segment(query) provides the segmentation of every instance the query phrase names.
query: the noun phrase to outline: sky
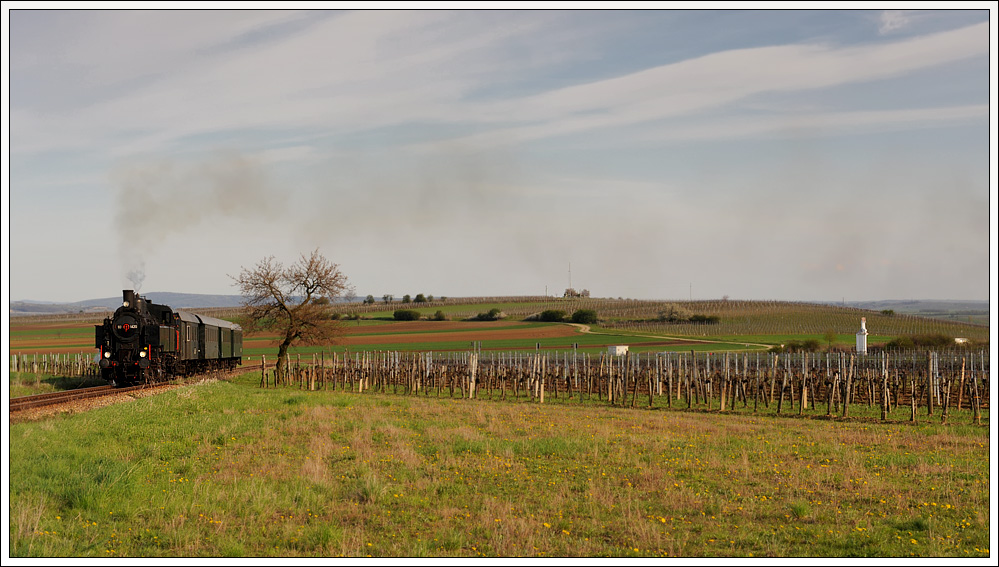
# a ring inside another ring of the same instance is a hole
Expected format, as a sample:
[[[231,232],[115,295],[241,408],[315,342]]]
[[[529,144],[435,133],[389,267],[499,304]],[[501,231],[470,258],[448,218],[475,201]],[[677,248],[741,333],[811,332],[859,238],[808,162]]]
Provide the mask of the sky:
[[[445,10],[65,10],[16,1],[5,7],[5,211],[7,300],[73,301],[116,296],[122,291],[239,294],[232,278],[270,255],[287,266],[316,248],[345,272],[357,295],[498,296],[560,294],[570,285],[598,297],[822,301],[898,299],[989,299],[995,292],[995,148],[996,130],[988,93],[996,84],[996,34],[987,3],[964,4],[961,10]]]

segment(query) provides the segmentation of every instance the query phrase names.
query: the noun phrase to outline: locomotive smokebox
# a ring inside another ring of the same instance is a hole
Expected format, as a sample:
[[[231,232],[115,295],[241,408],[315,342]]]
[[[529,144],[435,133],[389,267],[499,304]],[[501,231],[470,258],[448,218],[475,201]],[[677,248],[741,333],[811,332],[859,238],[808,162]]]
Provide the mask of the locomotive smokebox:
[[[134,308],[136,306],[135,295],[134,290],[123,290],[123,306]]]

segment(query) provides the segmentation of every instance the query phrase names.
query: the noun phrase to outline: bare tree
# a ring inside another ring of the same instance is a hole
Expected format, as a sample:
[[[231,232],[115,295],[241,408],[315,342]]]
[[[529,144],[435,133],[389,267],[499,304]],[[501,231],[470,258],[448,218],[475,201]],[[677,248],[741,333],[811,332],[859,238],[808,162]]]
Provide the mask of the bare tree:
[[[259,330],[276,330],[280,337],[276,379],[280,384],[284,379],[284,365],[287,359],[289,347],[298,342],[305,344],[329,344],[344,333],[343,323],[330,317],[324,305],[332,299],[352,294],[353,290],[338,265],[330,262],[316,249],[307,257],[303,254],[298,262],[286,268],[272,257],[262,259],[254,269],[243,269],[238,277],[232,278],[240,290],[246,310],[246,328],[248,332]]]

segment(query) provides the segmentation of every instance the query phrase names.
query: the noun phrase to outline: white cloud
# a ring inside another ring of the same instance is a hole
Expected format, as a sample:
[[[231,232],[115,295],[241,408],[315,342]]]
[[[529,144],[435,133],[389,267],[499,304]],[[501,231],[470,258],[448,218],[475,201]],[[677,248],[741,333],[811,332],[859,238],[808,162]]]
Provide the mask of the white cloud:
[[[325,137],[409,123],[478,124],[485,131],[459,141],[477,147],[543,138],[692,114],[731,104],[762,93],[818,89],[887,78],[987,53],[988,23],[895,42],[851,47],[791,45],[728,50],[612,78],[497,102],[466,101],[467,93],[490,84],[491,79],[478,65],[495,59],[505,42],[537,30],[535,26],[493,26],[488,22],[462,19],[449,12],[360,11],[329,18],[285,38],[212,54],[212,38],[223,44],[250,31],[294,18],[286,14],[237,17],[234,21],[192,18],[185,13],[171,15],[171,26],[183,29],[189,43],[178,39],[152,44],[147,65],[159,71],[149,85],[67,113],[52,114],[14,106],[11,112],[12,135],[18,139],[16,153],[103,145],[116,155],[165,151],[199,136],[241,136],[246,133],[322,132]],[[122,13],[91,31],[114,39],[98,39],[79,57],[93,57],[110,50],[122,28],[132,24],[141,31],[151,25],[152,15]],[[117,58],[96,66],[98,75],[112,73],[119,80],[139,74],[145,54],[116,70]]]
[[[692,114],[728,105],[760,93],[826,88],[847,84],[888,78],[986,53],[988,49],[988,24],[980,24],[956,30],[891,43],[857,47],[835,48],[813,45],[797,45],[731,50],[654,68],[611,79],[565,88],[521,100],[499,103],[485,113],[490,116],[504,116],[532,124],[469,136],[465,141],[476,145],[531,140]]]

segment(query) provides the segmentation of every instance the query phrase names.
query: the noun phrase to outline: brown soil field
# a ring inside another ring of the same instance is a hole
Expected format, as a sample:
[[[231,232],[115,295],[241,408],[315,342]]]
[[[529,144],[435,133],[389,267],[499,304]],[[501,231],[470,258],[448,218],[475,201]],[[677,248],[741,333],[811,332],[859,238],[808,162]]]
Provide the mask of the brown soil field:
[[[431,331],[449,331],[459,329],[486,329],[520,327],[527,327],[528,323],[517,321],[472,321],[468,322],[462,321],[402,321],[366,326],[352,326],[350,321],[346,321],[346,331],[350,335],[398,333],[411,333]]]
[[[77,354],[81,352],[93,354],[97,352],[93,345],[94,338],[92,337],[82,339],[78,336],[60,338],[54,337],[23,339],[11,339],[9,342],[10,354],[14,355],[18,353],[25,354]]]
[[[94,328],[92,324],[82,325],[78,323],[68,323],[64,321],[58,321],[58,322],[23,324],[11,325],[11,330],[24,331],[36,331],[41,330],[46,331],[54,329],[58,329],[75,330],[84,327]]]
[[[94,355],[98,354],[98,350],[91,345],[81,346],[48,346],[54,344],[50,341],[46,341],[43,346],[31,346],[20,343],[16,346],[11,346],[10,355],[23,354],[77,354],[82,353],[86,355]]]

